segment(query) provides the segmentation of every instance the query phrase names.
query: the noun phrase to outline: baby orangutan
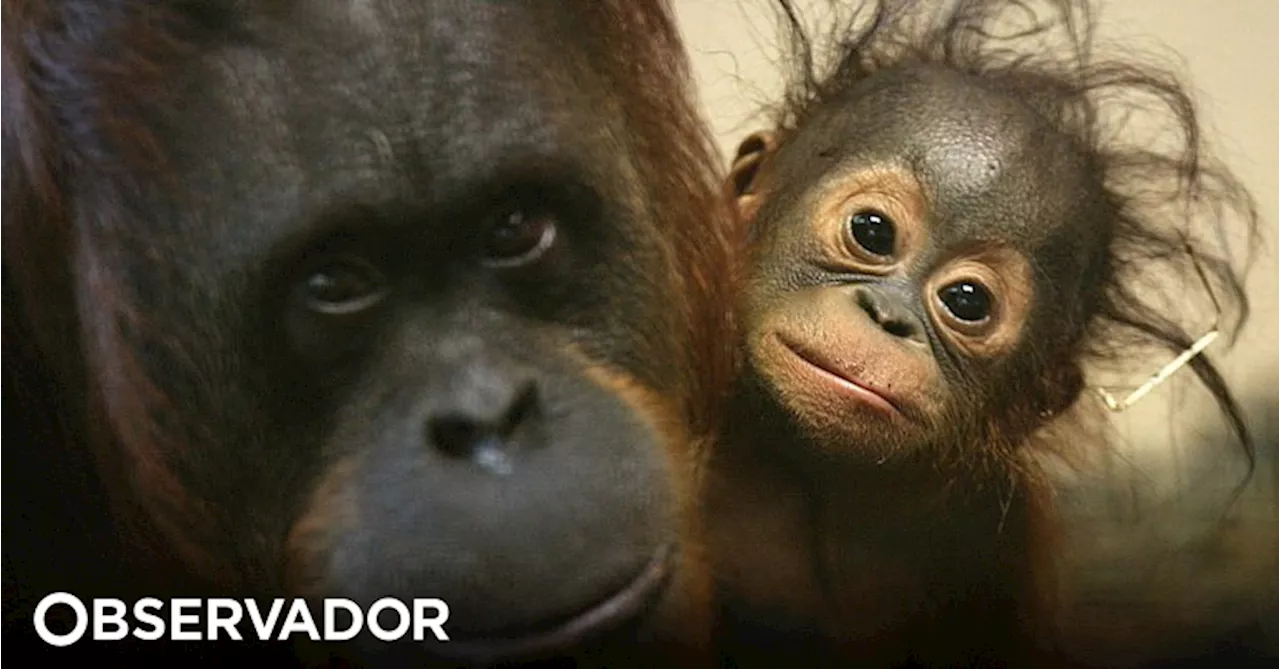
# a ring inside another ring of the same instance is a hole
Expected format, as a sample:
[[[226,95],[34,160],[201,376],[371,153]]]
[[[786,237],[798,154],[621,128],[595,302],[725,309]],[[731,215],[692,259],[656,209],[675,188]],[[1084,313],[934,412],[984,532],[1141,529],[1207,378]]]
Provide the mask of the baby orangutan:
[[[1175,353],[1188,348],[1213,312],[1194,305],[1207,285],[1240,325],[1247,312],[1240,276],[1191,234],[1219,223],[1253,235],[1256,218],[1250,198],[1228,174],[1203,161],[1194,108],[1174,77],[1133,63],[1092,61],[1087,54],[1089,18],[1057,3],[1043,3],[1046,21],[1017,40],[1066,34],[1069,54],[1048,49],[1008,50],[1017,41],[996,36],[997,21],[1038,11],[1026,3],[963,0],[874,10],[871,20],[845,34],[830,74],[815,73],[811,45],[794,11],[785,6],[797,69],[776,127],[741,143],[730,182],[750,248],[742,282],[743,369],[720,447],[710,463],[713,485],[705,507],[724,608],[725,647],[734,664],[777,666],[859,661],[898,665],[1039,666],[1051,647],[1044,616],[1051,593],[1051,513],[1037,456],[1084,427],[1085,364],[1096,357],[1137,355],[1145,342]],[[1113,92],[1142,96],[1137,111],[1161,112],[1178,144],[1167,151],[1123,144],[1108,134],[1100,103]],[[1251,443],[1234,400],[1212,363],[1200,355],[1189,365],[1210,390],[1251,455]],[[1141,284],[1162,270],[1191,283],[1170,307]]]

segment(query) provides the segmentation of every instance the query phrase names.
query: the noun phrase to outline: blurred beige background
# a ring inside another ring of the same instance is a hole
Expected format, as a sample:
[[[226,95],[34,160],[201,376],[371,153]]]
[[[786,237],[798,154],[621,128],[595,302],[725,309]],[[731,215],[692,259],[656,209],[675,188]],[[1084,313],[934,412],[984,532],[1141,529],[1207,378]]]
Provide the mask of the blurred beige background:
[[[1112,0],[1099,4],[1099,38],[1171,50],[1197,100],[1210,146],[1237,174],[1258,200],[1265,240],[1249,279],[1253,315],[1234,350],[1216,344],[1206,353],[1219,362],[1245,407],[1259,446],[1258,463],[1249,488],[1236,505],[1227,507],[1231,488],[1244,473],[1243,459],[1204,393],[1193,383],[1168,383],[1133,411],[1113,419],[1120,437],[1100,472],[1063,481],[1060,500],[1070,519],[1070,550],[1064,558],[1063,619],[1083,657],[1102,663],[1126,664],[1163,657],[1194,657],[1213,645],[1263,645],[1276,652],[1277,554],[1277,472],[1276,468],[1278,359],[1277,228],[1278,63],[1277,30],[1280,20],[1277,0]],[[780,84],[774,66],[774,17],[766,0],[675,0],[687,43],[692,53],[705,111],[727,160],[742,137],[765,124],[760,105],[777,99]],[[800,6],[822,7],[825,0],[808,0]]]

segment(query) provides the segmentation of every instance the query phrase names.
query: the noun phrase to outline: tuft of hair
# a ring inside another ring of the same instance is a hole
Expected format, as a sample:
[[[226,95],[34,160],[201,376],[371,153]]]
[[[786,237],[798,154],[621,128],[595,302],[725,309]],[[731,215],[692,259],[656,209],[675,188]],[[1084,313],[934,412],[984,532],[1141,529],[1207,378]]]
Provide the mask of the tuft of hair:
[[[1096,170],[1112,218],[1104,227],[1111,240],[1108,256],[1098,268],[1101,290],[1084,304],[1077,318],[1064,318],[1064,358],[1044,359],[1045,363],[1068,365],[1069,376],[1083,375],[1083,367],[1131,364],[1138,350],[1161,351],[1144,359],[1143,373],[1186,350],[1212,326],[1232,345],[1250,313],[1243,281],[1258,238],[1258,213],[1252,196],[1226,167],[1209,154],[1193,97],[1166,54],[1142,54],[1129,48],[1102,55],[1095,36],[1095,11],[1087,4],[1061,0],[949,0],[945,1],[869,0],[847,14],[833,5],[829,33],[811,29],[793,1],[776,0],[783,42],[785,87],[780,104],[768,110],[780,144],[805,123],[809,116],[872,74],[905,66],[928,65],[945,67],[1022,92],[1026,103],[1085,152]],[[1187,364],[1212,396],[1243,448],[1249,465],[1246,483],[1255,466],[1254,444],[1240,407],[1217,367],[1203,352]],[[1071,415],[1046,428],[1050,417],[1013,417],[1031,431],[1042,430],[1033,442],[1047,447],[1064,422],[1073,418],[1083,426],[1088,403],[1075,402]],[[1247,250],[1232,260],[1230,238]],[[1022,431],[1004,425],[996,434]],[[1086,388],[1075,383],[1075,400]]]
[[[692,402],[688,417],[693,434],[702,441],[698,446],[702,458],[716,428],[734,369],[734,351],[722,344],[736,330],[735,315],[727,306],[733,290],[728,278],[737,252],[729,230],[730,210],[721,193],[725,172],[709,125],[701,115],[687,51],[670,0],[651,2],[611,0],[604,2],[584,2],[578,11],[593,28],[594,52],[611,78],[634,133],[632,141],[642,174],[646,174],[653,192],[654,217],[675,246],[678,278],[682,281],[681,320],[688,325],[694,346],[687,351],[684,368],[690,376],[685,394]]]

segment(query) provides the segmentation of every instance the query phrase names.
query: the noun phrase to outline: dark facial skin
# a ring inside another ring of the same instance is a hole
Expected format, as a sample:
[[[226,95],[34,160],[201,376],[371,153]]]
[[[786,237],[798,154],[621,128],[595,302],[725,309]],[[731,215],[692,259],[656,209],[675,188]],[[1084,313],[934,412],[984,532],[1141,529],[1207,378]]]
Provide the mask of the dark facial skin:
[[[1024,105],[998,91],[985,89],[946,70],[922,70],[884,73],[850,92],[848,101],[821,112],[780,150],[769,170],[769,192],[754,221],[760,237],[745,299],[750,368],[774,401],[795,412],[816,446],[878,459],[929,446],[949,422],[981,419],[967,402],[983,389],[1011,382],[1024,340],[1044,335],[1057,310],[1072,308],[1102,236],[1087,228],[1091,206],[1084,162],[1061,137],[1052,136]]]
[[[1097,204],[1086,161],[1012,92],[949,70],[918,67],[879,72],[815,113],[784,139],[765,134],[745,141],[735,167],[739,211],[755,235],[743,302],[746,364],[724,446],[716,453],[707,516],[729,624],[746,644],[743,662],[768,666],[833,643],[857,659],[949,661],[998,658],[1026,602],[1018,598],[1027,575],[1025,495],[997,463],[1003,446],[1022,437],[1000,398],[1011,397],[1035,414],[1060,411],[1076,389],[1036,385],[1057,378],[1042,363],[1061,329],[1056,320],[1089,299],[1091,269],[1106,252],[1106,238],[1088,222]],[[761,641],[778,633],[795,645]]]
[[[89,297],[105,282],[128,292],[129,311],[95,311],[83,324],[91,378],[119,378],[119,365],[135,385],[104,393],[107,423],[121,434],[118,495],[138,501],[155,534],[200,576],[200,591],[221,595],[348,597],[367,607],[380,597],[436,597],[448,602],[451,643],[410,646],[396,659],[418,664],[429,655],[475,662],[597,649],[607,633],[633,641],[657,630],[680,630],[699,583],[686,533],[690,449],[679,411],[686,337],[673,304],[681,300],[672,245],[658,226],[653,199],[671,196],[641,175],[623,107],[583,40],[560,38],[591,32],[567,3],[319,3],[279,10],[251,7],[180,69],[173,86],[181,105],[155,111],[145,120],[166,155],[166,177],[118,197],[130,232],[83,230],[96,246],[74,288]],[[69,198],[92,211],[99,185],[86,180]],[[155,424],[130,422],[140,408]],[[370,638],[362,651],[388,650]]]

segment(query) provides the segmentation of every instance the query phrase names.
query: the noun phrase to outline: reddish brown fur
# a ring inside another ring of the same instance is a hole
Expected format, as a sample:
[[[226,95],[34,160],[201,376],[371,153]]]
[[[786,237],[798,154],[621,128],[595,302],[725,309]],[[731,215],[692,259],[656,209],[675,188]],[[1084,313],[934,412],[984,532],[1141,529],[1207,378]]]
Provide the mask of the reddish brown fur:
[[[733,373],[733,354],[719,337],[733,330],[733,312],[728,306],[733,287],[725,280],[737,255],[733,245],[738,239],[724,222],[731,219],[727,202],[720,195],[724,171],[707,128],[697,115],[688,62],[684,59],[681,39],[668,2],[648,3],[614,0],[587,4],[584,10],[603,36],[620,29],[632,37],[628,43],[617,42],[606,51],[614,57],[608,70],[618,74],[617,86],[633,92],[625,112],[639,124],[665,128],[672,123],[675,132],[636,139],[641,173],[661,179],[661,189],[688,194],[680,202],[654,202],[656,222],[666,230],[682,266],[675,268],[690,299],[677,306],[690,331],[686,363],[682,369],[687,378],[683,395],[692,399],[686,411],[693,435],[707,435],[716,429],[725,387]]]
[[[321,483],[316,487],[306,511],[294,524],[289,534],[286,555],[293,563],[286,570],[291,577],[290,590],[312,596],[323,593],[328,586],[323,575],[316,573],[310,568],[317,566],[310,558],[332,543],[333,535],[360,524],[359,509],[355,501],[342,494],[344,485],[357,469],[354,458],[330,467]]]
[[[127,443],[129,456],[151,471],[152,496],[178,511],[186,524],[199,520],[181,488],[164,463],[163,451],[175,447],[151,420],[152,412],[164,410],[169,398],[158,396],[119,340],[77,342],[78,323],[121,318],[141,328],[146,322],[128,305],[126,293],[93,252],[94,239],[76,235],[67,205],[71,185],[63,177],[70,165],[102,174],[104,181],[121,179],[131,174],[164,176],[163,155],[137,113],[162,87],[164,64],[176,62],[184,44],[171,32],[170,18],[163,10],[140,16],[109,16],[102,28],[111,34],[131,36],[110,60],[87,44],[48,34],[61,22],[53,3],[6,3],[4,48],[5,134],[19,160],[5,160],[5,236],[10,242],[5,258],[5,273],[11,273],[23,304],[21,342],[38,346],[43,365],[71,388],[93,379],[109,392],[82,397],[89,419],[68,429],[89,432],[70,440],[92,443],[101,468],[108,473],[119,468],[111,442]],[[103,477],[114,490],[111,499],[124,527],[143,552],[170,569],[173,565],[158,534],[173,534],[170,522],[155,528],[125,490],[118,475]],[[55,64],[59,67],[59,84],[90,87],[89,104],[74,118],[56,119],[32,81],[32,74]],[[73,297],[72,272],[85,274],[96,295],[89,305],[77,306]],[[199,571],[211,576],[215,568],[210,557],[198,555],[176,536],[179,554],[199,565]],[[85,347],[102,367],[86,366],[80,355]],[[107,220],[115,212],[96,212]],[[79,268],[66,260],[79,259]]]

